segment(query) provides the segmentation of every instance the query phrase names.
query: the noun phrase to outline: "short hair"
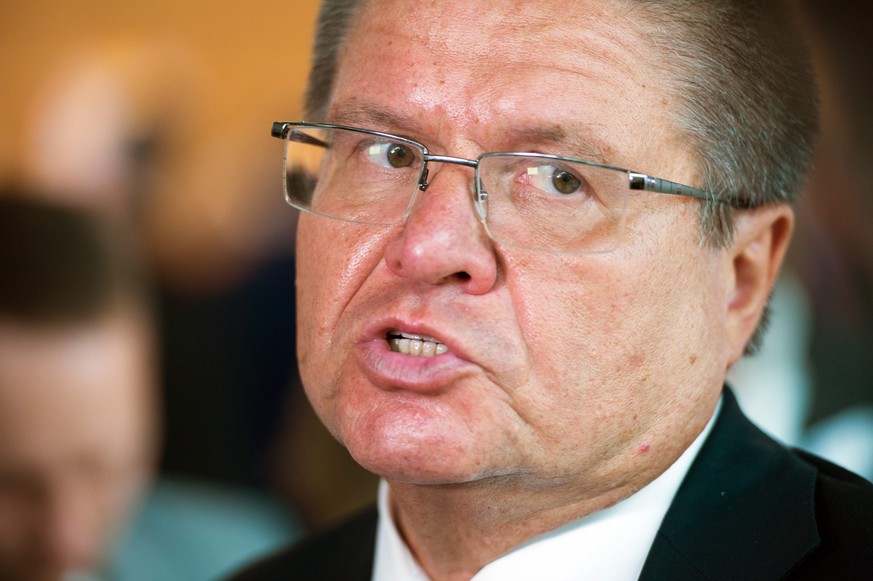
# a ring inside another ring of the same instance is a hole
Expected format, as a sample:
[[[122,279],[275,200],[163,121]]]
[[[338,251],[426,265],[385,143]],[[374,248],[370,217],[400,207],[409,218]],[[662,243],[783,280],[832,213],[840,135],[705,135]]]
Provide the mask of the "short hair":
[[[662,58],[663,69],[651,71],[652,76],[664,78],[678,105],[671,113],[674,124],[692,142],[702,183],[697,185],[719,200],[744,200],[754,206],[777,203],[797,203],[810,163],[818,132],[818,93],[808,53],[795,27],[795,16],[789,6],[782,0],[615,0],[617,6],[638,12],[638,27]],[[317,23],[312,65],[305,100],[306,115],[319,120],[325,119],[340,55],[355,13],[365,0],[323,0]],[[701,207],[701,241],[716,248],[727,246],[732,239],[733,209],[727,204],[704,200]],[[760,327],[746,351],[755,351],[761,339]]]
[[[146,315],[149,310],[149,293],[145,272],[131,244],[114,228],[97,215],[73,208],[40,201],[32,194],[7,189],[0,191],[0,310],[0,318],[29,326],[40,326],[93,323],[119,306],[130,307]]]
[[[785,2],[776,0],[625,0],[628,4],[640,8],[646,17],[648,38],[662,55],[668,84],[679,105],[672,113],[674,125],[692,141],[703,182],[700,187],[710,192],[715,198],[747,200],[754,206],[776,203],[796,204],[808,171],[819,130],[818,91],[808,52],[796,25],[794,13]],[[728,204],[705,203],[702,222],[704,239],[718,247],[731,241],[732,221]]]

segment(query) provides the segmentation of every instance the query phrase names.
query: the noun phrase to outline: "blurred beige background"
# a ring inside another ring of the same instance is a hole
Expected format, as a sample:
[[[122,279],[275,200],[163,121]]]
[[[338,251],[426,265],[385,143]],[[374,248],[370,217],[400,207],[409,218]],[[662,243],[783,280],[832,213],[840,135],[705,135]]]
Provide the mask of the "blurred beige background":
[[[311,31],[317,8],[315,0],[234,2],[178,1],[43,0],[3,1],[0,16],[0,180],[13,180],[90,198],[101,197],[98,205],[116,209],[129,203],[131,182],[148,191],[148,201],[138,200],[150,245],[163,272],[185,285],[221,284],[236,275],[271,243],[281,225],[276,218],[280,145],[268,136],[270,121],[297,117],[310,54]],[[139,140],[154,145],[146,176],[134,175],[110,149],[129,148]]]

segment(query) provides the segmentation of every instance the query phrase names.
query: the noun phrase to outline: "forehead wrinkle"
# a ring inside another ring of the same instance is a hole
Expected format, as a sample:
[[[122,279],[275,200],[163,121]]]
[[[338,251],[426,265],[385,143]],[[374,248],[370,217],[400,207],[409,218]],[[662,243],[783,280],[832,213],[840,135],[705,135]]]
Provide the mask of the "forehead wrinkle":
[[[468,2],[454,4],[451,8],[452,18],[433,18],[433,10],[445,15],[445,6],[435,1],[396,4],[397,2],[372,0],[367,4],[383,17],[414,19],[428,24],[410,27],[404,34],[409,38],[440,56],[455,53],[466,63],[475,62],[480,56],[495,57],[502,62],[518,53],[526,53],[525,49],[531,49],[538,54],[550,55],[553,49],[563,49],[583,35],[588,39],[593,31],[605,40],[624,44],[628,37],[634,37],[639,28],[635,23],[635,11],[624,0],[599,0],[587,2],[583,10],[571,3],[569,14],[566,3],[559,4],[560,10],[551,9],[542,2],[531,2],[527,0]],[[509,45],[504,40],[513,36],[533,39],[533,43],[527,46]],[[604,30],[604,20],[616,25]],[[465,25],[469,22],[476,22],[475,31]]]
[[[650,61],[653,53],[645,42],[635,13],[624,1],[602,0],[586,6],[586,11],[575,11],[564,20],[538,3],[514,2],[497,10],[474,6],[476,2],[463,3],[452,7],[453,18],[434,18],[430,12],[436,9],[443,15],[445,9],[435,2],[413,3],[398,3],[391,0],[370,0],[358,14],[349,38],[388,45],[405,41],[423,48],[433,55],[432,63],[418,62],[418,67],[446,66],[455,69],[468,69],[471,79],[480,79],[496,69],[530,66],[532,62],[543,62],[552,70],[585,76],[596,76],[602,80],[611,75],[601,75],[601,71],[619,69],[629,73],[646,69],[637,63]],[[566,54],[568,46],[579,46],[572,61],[564,62],[554,60],[555,55]],[[398,19],[425,23],[398,30],[395,25]],[[529,44],[506,43],[506,39],[514,36],[533,39]],[[467,25],[469,18],[478,23],[474,31]],[[593,70],[585,70],[599,61]]]
[[[637,11],[622,1],[599,0],[587,3],[584,10],[577,10],[565,17],[539,2],[514,2],[511,6],[493,10],[471,10],[477,15],[475,35],[471,36],[463,15],[457,15],[457,7],[453,7],[454,18],[429,18],[427,26],[418,28],[410,36],[439,56],[454,55],[458,64],[484,63],[487,70],[497,66],[513,67],[538,60],[557,70],[578,74],[592,58],[607,66],[625,69],[636,69],[639,62],[649,62],[653,54],[645,41]],[[575,46],[580,50],[574,51],[573,60],[563,62],[554,60],[555,55],[567,54],[568,48]],[[508,43],[506,38],[520,38],[531,39],[526,43]],[[468,42],[457,42],[458,38],[466,38]],[[566,3],[560,7],[566,11]]]
[[[477,144],[486,142],[488,151],[543,147],[543,152],[582,158],[596,162],[637,168],[620,135],[599,135],[597,119],[591,119],[586,110],[543,111],[532,119],[513,116],[520,104],[500,90],[501,84],[488,82],[492,77],[505,78],[507,73],[523,84],[526,70],[541,64],[559,77],[565,75],[569,83],[592,81],[619,88],[624,93],[661,91],[663,83],[647,75],[653,52],[648,51],[632,14],[619,12],[616,2],[589,5],[586,13],[575,13],[563,20],[548,10],[521,3],[517,10],[479,11],[473,2],[457,11],[471,10],[481,15],[475,42],[458,42],[460,32],[469,37],[470,31],[462,14],[456,13],[454,18],[438,19],[430,18],[431,3],[413,5],[375,0],[367,3],[366,17],[359,18],[346,49],[361,42],[392,46],[391,58],[403,60],[409,53],[396,48],[407,42],[427,49],[434,61],[418,61],[410,70],[410,90],[419,88],[416,76],[438,77],[447,74],[458,79],[457,87],[467,87],[467,99],[455,99],[449,107],[439,90],[431,92],[433,98],[419,103],[418,97],[385,106],[344,95],[330,105],[330,121],[401,135],[434,146],[429,140],[468,127],[475,130],[471,123],[491,124],[499,133],[489,131],[488,140],[465,135]],[[398,30],[395,25],[399,13],[425,25]],[[537,41],[519,44],[504,42],[516,30]],[[575,59],[568,56],[568,43],[578,46]],[[427,111],[416,110],[414,106],[424,104],[434,109]],[[519,121],[530,126],[515,130],[512,125]],[[454,121],[454,128],[445,125]]]

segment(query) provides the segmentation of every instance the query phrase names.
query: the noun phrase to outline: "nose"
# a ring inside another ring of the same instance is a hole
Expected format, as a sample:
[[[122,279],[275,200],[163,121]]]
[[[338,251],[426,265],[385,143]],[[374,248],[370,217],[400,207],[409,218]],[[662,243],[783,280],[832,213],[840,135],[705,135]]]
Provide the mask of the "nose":
[[[42,552],[45,560],[60,568],[68,570],[77,569],[87,570],[97,565],[99,560],[101,545],[100,533],[97,524],[96,508],[72,491],[56,491],[52,498],[47,500],[43,513],[43,529],[41,537]]]
[[[419,195],[418,200],[398,234],[389,240],[385,250],[385,260],[390,270],[400,277],[431,285],[454,284],[470,294],[484,294],[493,288],[497,278],[498,267],[494,247],[477,218],[471,195],[472,171],[468,168],[442,163],[437,172],[431,171],[431,180],[426,190]]]

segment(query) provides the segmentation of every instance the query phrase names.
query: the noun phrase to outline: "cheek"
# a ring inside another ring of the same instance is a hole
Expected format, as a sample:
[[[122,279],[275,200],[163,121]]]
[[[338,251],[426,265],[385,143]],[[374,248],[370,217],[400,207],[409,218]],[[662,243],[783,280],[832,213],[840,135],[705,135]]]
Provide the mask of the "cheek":
[[[638,384],[638,380],[627,381],[633,372],[634,346],[628,342],[628,327],[633,321],[629,281],[622,281],[615,270],[601,258],[586,257],[585,259],[565,260],[558,264],[534,259],[510,261],[507,280],[533,372],[525,389],[515,394],[516,407],[538,434],[544,449],[555,450],[566,459],[575,454],[593,452],[592,446],[612,448],[611,439],[620,437],[616,425],[610,424],[605,438],[597,427],[611,423],[629,395],[628,386]]]
[[[388,228],[352,224],[303,214],[299,220],[297,243],[297,286],[298,308],[304,316],[314,315],[322,322],[313,329],[319,332],[329,332],[344,308],[383,259],[385,241],[390,232]]]
[[[709,289],[717,283],[704,258],[697,256],[692,259],[671,257],[669,252],[657,252],[568,259],[546,270],[535,261],[515,261],[506,271],[514,273],[508,281],[527,345],[536,364],[536,388],[552,410],[552,416],[577,425],[576,432],[583,431],[594,424],[572,416],[585,414],[615,418],[645,418],[647,410],[660,407],[673,396],[667,392],[682,382],[695,388],[707,384],[715,365],[702,359],[714,337],[712,328],[717,312],[714,300],[700,297],[701,289]],[[648,414],[650,423],[657,420],[654,412]],[[617,425],[609,429],[621,431]]]
[[[514,308],[528,348],[532,353],[531,360],[535,362],[540,381],[554,384],[556,390],[567,389],[571,384],[584,391],[587,384],[604,376],[605,367],[614,357],[617,351],[628,347],[626,327],[633,323],[634,317],[630,314],[634,297],[629,294],[634,284],[623,276],[623,270],[609,265],[607,259],[587,257],[583,259],[566,260],[558,264],[550,262],[547,269],[542,262],[532,260],[511,261],[507,269],[510,274],[507,281],[514,304]]]
[[[338,335],[342,333],[345,309],[361,292],[367,281],[382,261],[386,230],[351,224],[302,214],[298,228],[296,273],[297,303],[297,340],[300,371],[304,386],[317,411],[321,414],[323,405],[319,401],[333,396],[332,389],[324,386],[336,385],[340,370],[348,356],[343,345],[349,344]]]
[[[351,251],[357,244],[347,233],[337,228],[331,221],[303,215],[300,220],[297,245],[296,276],[297,299],[298,345],[303,349],[320,349],[335,328],[339,317],[354,291],[356,278],[360,276],[355,265],[357,254]]]

